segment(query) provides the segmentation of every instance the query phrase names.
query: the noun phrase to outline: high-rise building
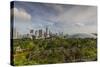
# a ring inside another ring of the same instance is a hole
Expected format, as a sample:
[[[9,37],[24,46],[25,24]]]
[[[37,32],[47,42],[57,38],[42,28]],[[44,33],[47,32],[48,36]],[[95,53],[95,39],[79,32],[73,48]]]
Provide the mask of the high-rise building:
[[[46,39],[46,32],[44,32],[44,36]]]
[[[46,38],[48,34],[48,27],[46,27]]]
[[[38,30],[35,30],[35,38],[38,39]]]
[[[52,33],[49,29],[49,36],[52,37]]]
[[[36,29],[35,34],[36,37],[38,33]]]
[[[48,27],[46,27],[46,31],[44,32],[44,36],[45,38],[49,37],[49,34]]]
[[[30,31],[31,36],[32,35],[34,34],[34,30],[32,28]]]
[[[13,39],[17,39],[19,37],[19,33],[16,29],[15,27],[13,30]]]
[[[42,29],[40,29],[39,32],[39,37],[43,38],[42,37]]]

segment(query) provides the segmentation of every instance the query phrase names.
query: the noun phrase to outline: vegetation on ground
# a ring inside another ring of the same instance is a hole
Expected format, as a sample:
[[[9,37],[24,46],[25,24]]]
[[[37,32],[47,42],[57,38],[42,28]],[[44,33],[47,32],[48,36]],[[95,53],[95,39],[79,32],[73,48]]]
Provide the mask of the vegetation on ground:
[[[31,65],[36,64],[47,64],[62,63],[77,62],[93,61],[97,60],[97,39],[87,38],[83,39],[77,38],[70,38],[66,39],[58,37],[54,37],[56,38],[40,39],[30,39],[26,38],[20,39],[13,39],[13,55],[14,57],[12,63],[13,61],[14,65],[29,65],[33,64]]]

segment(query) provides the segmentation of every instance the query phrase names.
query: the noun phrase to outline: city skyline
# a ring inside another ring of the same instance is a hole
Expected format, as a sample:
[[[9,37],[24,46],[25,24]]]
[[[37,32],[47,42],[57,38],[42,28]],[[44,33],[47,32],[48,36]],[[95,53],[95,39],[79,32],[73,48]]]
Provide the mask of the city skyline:
[[[48,29],[48,27],[46,27],[45,30],[39,29],[40,30],[35,30],[33,29],[29,30],[29,33],[22,34],[16,30],[16,28],[13,29],[13,37],[14,39],[21,38],[28,38],[35,37],[36,39],[47,38],[55,36],[61,36],[59,37],[64,36],[66,35],[63,35],[63,32],[54,33],[50,31],[52,30]]]
[[[56,33],[61,32],[70,34],[77,33],[97,33],[97,7],[95,6],[87,6],[79,5],[59,4],[42,3],[38,3],[22,2],[16,2],[18,1],[14,2],[14,7],[11,9],[14,10],[13,16],[14,14],[14,28],[15,28],[22,34],[29,33],[30,28],[31,29],[38,30],[40,29],[45,30],[46,26],[47,27],[52,31],[50,32]]]

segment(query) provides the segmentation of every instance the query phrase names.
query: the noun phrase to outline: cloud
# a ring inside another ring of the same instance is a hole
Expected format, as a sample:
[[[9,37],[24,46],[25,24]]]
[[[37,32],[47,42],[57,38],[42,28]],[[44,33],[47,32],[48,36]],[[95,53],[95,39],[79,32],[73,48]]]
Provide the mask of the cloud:
[[[19,22],[17,21],[24,22],[22,21],[27,22],[29,22],[31,20],[32,23],[24,23],[25,24],[29,24],[30,27],[35,29],[40,28],[45,28],[45,26],[46,26],[50,27],[52,31],[58,30],[69,33],[72,32],[70,33],[81,32],[94,32],[98,29],[96,28],[97,26],[97,7],[93,6],[73,5],[64,5],[58,4],[60,5],[56,4],[41,4],[37,3],[37,4],[24,3],[20,2],[22,3],[17,3],[15,4],[15,8],[13,8],[14,12],[14,16],[16,21],[14,22]],[[21,24],[20,22],[18,25],[19,27],[20,25],[22,29],[24,28],[24,29],[28,26],[27,25],[25,26],[24,24],[24,26],[25,27],[21,26]],[[22,24],[23,26],[23,22]]]
[[[62,24],[62,27],[66,33],[66,31],[73,32],[77,32],[75,31],[80,32],[96,32],[97,20],[97,7],[93,6],[95,7],[91,6],[74,6],[72,7],[67,9],[66,7],[56,7],[58,8],[54,7],[57,9],[58,12],[59,10],[59,14],[56,16],[49,18],[50,19],[57,22],[57,24]],[[76,28],[79,27],[81,28]],[[54,20],[55,19],[57,20]]]
[[[71,7],[73,6],[70,7],[66,6],[68,7],[63,7],[59,6],[61,7],[58,6],[57,8],[55,7],[56,10],[59,11],[59,15],[49,18],[51,20],[58,22],[58,23],[62,23],[68,26],[69,25],[74,25],[83,26],[85,24],[89,24],[87,25],[91,24],[89,25],[93,24],[96,24],[97,16],[97,10],[96,9],[98,8],[91,6],[75,6]],[[55,19],[57,20],[54,20]]]
[[[25,21],[23,22],[28,21],[32,20],[31,19],[31,15],[24,10],[25,9],[19,8],[20,9],[16,8],[13,8],[13,12],[14,18],[16,21]]]
[[[82,27],[86,24],[80,23],[75,23],[75,25],[79,27]]]

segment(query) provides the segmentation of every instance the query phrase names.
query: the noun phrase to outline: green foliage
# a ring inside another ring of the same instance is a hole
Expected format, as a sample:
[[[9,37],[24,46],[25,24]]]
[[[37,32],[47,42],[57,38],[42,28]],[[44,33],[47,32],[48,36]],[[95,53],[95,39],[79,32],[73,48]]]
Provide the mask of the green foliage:
[[[70,38],[72,39],[66,39],[57,37],[53,39],[49,38],[50,39],[33,39],[33,40],[25,38],[26,39],[14,39],[13,42],[14,50],[13,48],[14,52],[14,65],[22,65],[37,64],[45,64],[60,63],[72,62],[83,61],[93,61],[97,59],[97,40],[95,39],[74,39]],[[17,51],[17,49],[15,48],[20,47],[21,51]]]

